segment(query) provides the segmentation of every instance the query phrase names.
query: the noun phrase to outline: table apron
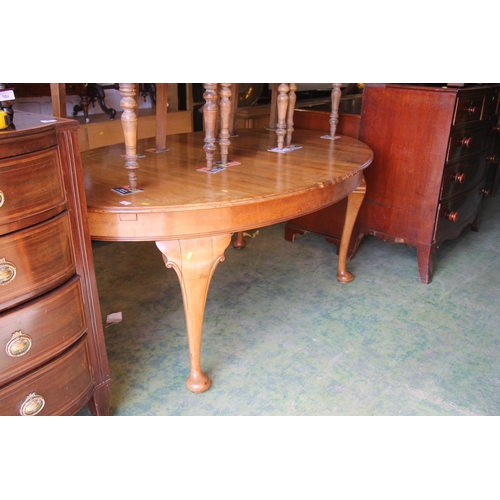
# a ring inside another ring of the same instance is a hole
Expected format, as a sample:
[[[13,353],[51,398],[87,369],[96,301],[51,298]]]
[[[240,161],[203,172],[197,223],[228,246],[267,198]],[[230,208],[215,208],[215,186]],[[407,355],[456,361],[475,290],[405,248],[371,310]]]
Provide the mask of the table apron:
[[[254,199],[246,203],[205,208],[185,208],[177,210],[173,207],[166,207],[164,211],[147,211],[143,209],[136,212],[132,210],[117,212],[94,210],[88,206],[88,219],[92,239],[104,241],[155,241],[177,239],[195,238],[268,226],[311,213],[333,204],[346,197],[360,185],[363,179],[363,172],[359,171],[340,183],[320,183],[299,193],[289,193],[276,197]]]

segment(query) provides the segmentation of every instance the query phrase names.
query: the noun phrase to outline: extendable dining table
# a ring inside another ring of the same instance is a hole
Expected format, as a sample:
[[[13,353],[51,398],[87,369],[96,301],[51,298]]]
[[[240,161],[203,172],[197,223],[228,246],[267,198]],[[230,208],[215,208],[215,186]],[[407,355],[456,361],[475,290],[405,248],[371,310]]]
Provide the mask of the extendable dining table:
[[[190,372],[185,384],[190,391],[200,394],[210,387],[210,378],[201,369],[202,330],[207,294],[212,276],[231,241],[233,234],[278,223],[319,210],[347,197],[348,208],[339,250],[336,275],[339,283],[348,283],[354,278],[346,268],[347,247],[357,214],[366,190],[363,171],[372,162],[373,154],[369,147],[354,138],[342,136],[326,141],[318,131],[298,130],[293,131],[293,145],[285,151],[276,148],[276,132],[271,130],[250,129],[238,131],[237,136],[231,137],[229,153],[222,167],[215,162],[206,165],[206,131],[168,136],[167,149],[156,152],[154,138],[137,140],[133,146],[141,157],[136,186],[132,190],[123,176],[124,152],[128,144],[118,144],[81,152],[91,238],[104,241],[154,241],[162,255],[167,268],[174,268],[180,281],[186,320],[190,365]]]

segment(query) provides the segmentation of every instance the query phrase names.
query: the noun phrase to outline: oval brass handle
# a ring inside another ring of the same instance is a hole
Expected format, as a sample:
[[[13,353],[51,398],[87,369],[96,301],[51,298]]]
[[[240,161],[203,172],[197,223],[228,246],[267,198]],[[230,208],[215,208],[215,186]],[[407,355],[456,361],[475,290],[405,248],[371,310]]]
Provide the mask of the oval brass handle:
[[[15,265],[4,258],[0,258],[0,285],[6,285],[11,282],[16,277],[17,269]]]
[[[38,414],[43,408],[45,404],[45,401],[43,397],[34,393],[30,393],[26,398],[22,404],[20,410],[20,415],[25,416],[33,416]]]
[[[490,192],[490,190],[488,189],[481,189],[480,193],[484,196],[489,196]]]
[[[4,204],[5,198],[3,191],[0,190],[0,207]]]
[[[495,163],[496,161],[496,155],[491,155],[493,156],[489,156],[486,158],[486,162],[487,161],[491,163]]]
[[[453,222],[457,222],[458,221],[459,213],[454,211],[447,211],[445,214],[445,218]]]
[[[461,138],[459,142],[461,146],[468,148],[470,147],[472,140],[472,138],[470,137],[463,137],[465,138]]]
[[[463,184],[465,180],[465,174],[463,173],[455,173],[452,178],[453,181],[459,183],[459,184]]]
[[[476,112],[477,108],[477,106],[469,106],[471,107],[467,108],[467,112],[470,114],[474,114]]]
[[[27,353],[30,349],[32,345],[32,340],[30,336],[23,333],[20,329],[12,334],[12,337],[9,341],[6,346],[6,353],[11,357],[18,357],[22,356]]]

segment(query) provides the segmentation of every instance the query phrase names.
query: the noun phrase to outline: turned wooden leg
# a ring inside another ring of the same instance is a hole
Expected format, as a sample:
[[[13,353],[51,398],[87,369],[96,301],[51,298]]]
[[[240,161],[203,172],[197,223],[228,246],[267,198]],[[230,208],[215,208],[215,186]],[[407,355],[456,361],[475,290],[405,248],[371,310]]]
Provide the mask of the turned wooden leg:
[[[349,283],[355,278],[346,268],[346,260],[349,244],[355,221],[366,192],[366,184],[364,178],[360,185],[348,197],[346,214],[339,248],[337,278],[340,283]]]
[[[137,161],[137,129],[138,123],[136,93],[137,93],[136,84],[120,83],[119,88],[120,94],[122,98],[120,104],[123,110],[121,121],[124,134],[125,148],[125,167],[128,173],[128,181],[130,189],[134,190],[137,189],[137,171],[139,168],[139,164]]]
[[[279,150],[283,149],[284,145],[286,130],[286,121],[288,105],[289,98],[288,97],[289,87],[286,83],[281,83],[278,87],[279,94],[277,98],[277,108],[278,118],[276,134],[277,134],[277,146]]]
[[[219,142],[221,154],[221,163],[227,163],[228,159],[228,152],[230,144],[229,136],[230,137],[229,127],[230,125],[231,103],[230,99],[231,95],[230,84],[226,83],[221,83],[220,98],[219,104],[220,110],[220,120],[221,124],[220,131],[220,137]]]
[[[331,103],[332,102],[331,106],[330,125],[330,136],[332,140],[335,139],[336,129],[338,123],[339,117],[339,107],[341,95],[341,83],[332,83]]]
[[[236,237],[232,243],[233,247],[237,249],[241,249],[245,247],[246,245],[246,243],[243,236],[243,232],[237,232],[236,235]]]
[[[277,102],[278,88],[278,84],[272,82],[271,87],[271,98],[270,113],[269,130],[277,130]]]
[[[166,267],[174,269],[178,275],[181,286],[187,327],[187,331],[190,360],[190,374],[186,381],[187,388],[194,393],[200,393],[206,391],[210,385],[210,379],[201,369],[200,359],[203,321],[207,294],[212,276],[219,262],[224,260],[224,252],[231,242],[231,234],[225,234],[208,237],[180,240],[158,241],[156,245],[162,253]]]
[[[296,100],[296,95],[295,90],[296,92],[297,86],[293,83],[289,83],[289,100],[288,105],[286,125],[287,129],[286,140],[286,144],[285,142],[286,147],[290,147],[292,142],[292,135],[294,130],[293,126],[293,122],[294,112]]]
[[[217,95],[216,91],[217,85],[212,83],[204,83],[205,91],[203,96],[204,96],[206,102],[203,108],[203,116],[205,132],[204,145],[204,149],[206,153],[206,165],[208,169],[212,168],[214,160],[214,154],[216,149],[215,142],[215,133],[217,114],[217,104],[216,106]]]

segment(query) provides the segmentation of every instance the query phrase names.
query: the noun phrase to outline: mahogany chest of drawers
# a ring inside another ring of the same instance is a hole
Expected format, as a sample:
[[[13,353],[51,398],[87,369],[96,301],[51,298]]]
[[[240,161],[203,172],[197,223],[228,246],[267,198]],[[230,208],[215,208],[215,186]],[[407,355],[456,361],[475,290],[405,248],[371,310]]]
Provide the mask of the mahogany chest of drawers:
[[[364,235],[370,234],[390,243],[403,243],[416,248],[419,280],[424,283],[431,282],[433,271],[433,257],[439,245],[445,240],[456,238],[468,224],[477,231],[481,199],[490,193],[498,162],[499,134],[498,121],[500,84],[458,88],[385,84],[366,84],[363,93],[359,134],[358,138],[374,150],[374,160],[365,173],[367,189],[350,242],[348,259],[354,255]],[[342,215],[337,207],[333,206],[304,218],[293,220],[287,226],[286,239],[293,239],[292,233],[307,230],[323,234],[333,241],[342,228],[325,231],[326,224],[329,230]]]
[[[87,404],[94,415],[109,415],[109,374],[93,265],[77,133],[78,122],[71,120],[56,120],[52,117],[16,112],[14,119],[15,129],[0,131],[0,415],[72,415]]]

